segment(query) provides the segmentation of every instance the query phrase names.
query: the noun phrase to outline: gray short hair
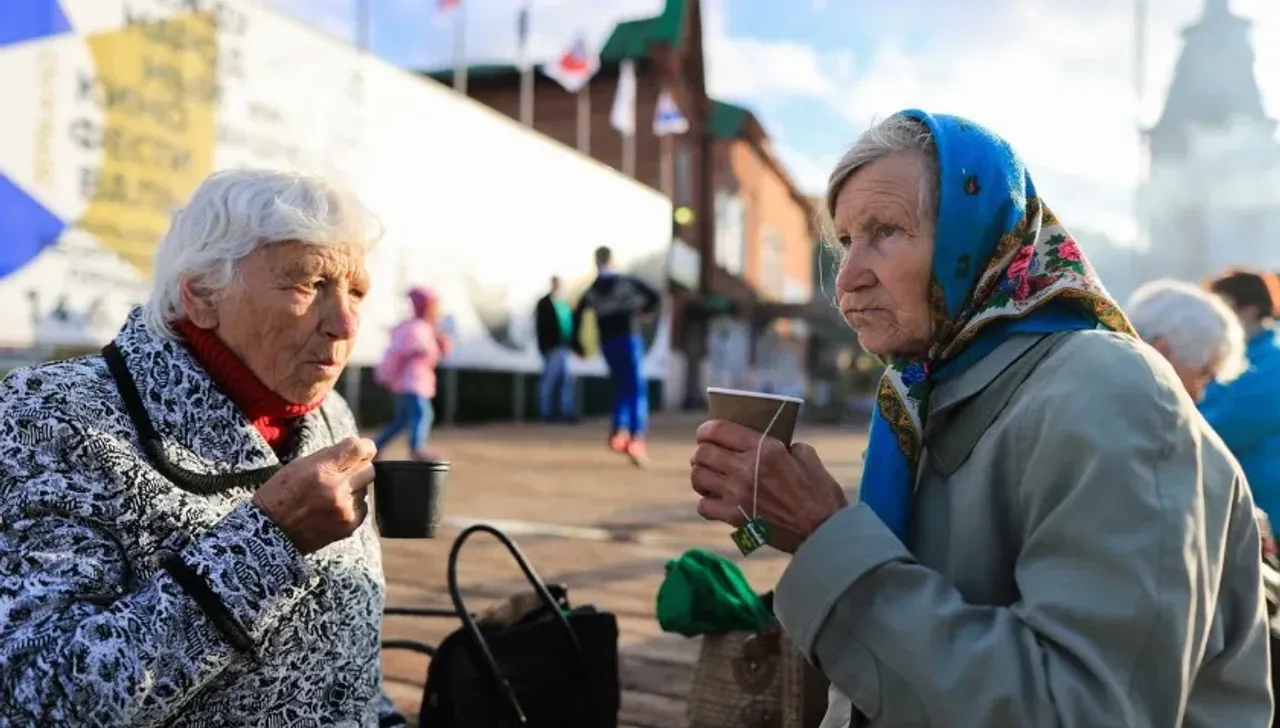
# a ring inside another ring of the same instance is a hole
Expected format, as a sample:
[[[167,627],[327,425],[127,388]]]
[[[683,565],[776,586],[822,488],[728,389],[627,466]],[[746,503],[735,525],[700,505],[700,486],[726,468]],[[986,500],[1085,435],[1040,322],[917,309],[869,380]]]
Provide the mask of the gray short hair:
[[[318,245],[356,244],[368,249],[381,237],[380,225],[352,193],[321,177],[295,172],[246,169],[219,171],[204,179],[187,205],[173,215],[171,226],[155,251],[153,289],[143,309],[146,325],[157,336],[177,338],[171,324],[182,317],[181,288],[185,279],[195,279],[206,292],[218,295],[235,281],[238,263],[261,245],[289,241],[298,241]]]
[[[824,230],[832,230],[836,199],[847,181],[859,168],[897,152],[909,151],[918,153],[922,164],[919,213],[922,219],[936,219],[938,211],[938,163],[936,147],[932,134],[924,122],[908,116],[897,114],[871,126],[838,161],[830,175],[825,196]]]
[[[1229,381],[1239,375],[1246,366],[1244,333],[1240,322],[1229,306],[1218,296],[1187,282],[1165,279],[1145,283],[1132,294],[1127,306],[1127,313],[1137,333],[1148,343],[1163,338],[1171,356],[1181,365],[1194,368],[1213,366],[1220,381]]]

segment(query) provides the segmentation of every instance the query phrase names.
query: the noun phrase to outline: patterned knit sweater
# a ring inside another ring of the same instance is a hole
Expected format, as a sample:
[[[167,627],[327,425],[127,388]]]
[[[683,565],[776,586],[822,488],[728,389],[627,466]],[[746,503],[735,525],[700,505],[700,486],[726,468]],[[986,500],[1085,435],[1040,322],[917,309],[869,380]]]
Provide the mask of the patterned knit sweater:
[[[252,489],[228,474],[262,468],[314,452],[356,432],[349,408],[335,393],[299,421],[288,453],[280,458],[180,343],[150,335],[135,309],[116,341],[170,461],[189,472],[223,475],[191,483],[166,480],[149,462],[102,356],[92,356],[16,371],[0,382],[0,692],[0,726],[372,726],[401,724],[381,690],[379,636],[385,593],[378,540],[369,520],[352,536],[304,557],[251,500]],[[253,642],[249,645],[234,643],[190,592],[213,594]],[[171,566],[175,556],[200,583],[183,585]]]

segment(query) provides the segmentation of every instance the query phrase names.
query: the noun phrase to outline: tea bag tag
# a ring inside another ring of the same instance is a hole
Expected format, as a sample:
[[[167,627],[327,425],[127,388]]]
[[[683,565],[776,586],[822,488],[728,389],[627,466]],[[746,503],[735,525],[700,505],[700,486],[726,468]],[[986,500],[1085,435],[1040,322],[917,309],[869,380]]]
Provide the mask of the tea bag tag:
[[[758,550],[769,542],[772,536],[772,529],[764,520],[757,516],[748,520],[746,524],[733,532],[732,537],[735,544],[743,555],[747,556]]]

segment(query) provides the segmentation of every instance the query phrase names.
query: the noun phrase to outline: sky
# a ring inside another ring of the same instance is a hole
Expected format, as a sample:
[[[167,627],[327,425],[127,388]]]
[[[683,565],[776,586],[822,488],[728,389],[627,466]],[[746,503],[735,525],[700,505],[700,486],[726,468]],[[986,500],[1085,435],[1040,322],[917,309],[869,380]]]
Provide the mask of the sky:
[[[1103,232],[1124,243],[1135,238],[1134,192],[1142,170],[1138,130],[1158,118],[1180,46],[1180,29],[1197,18],[1206,0],[1147,0],[1143,62],[1138,65],[1135,1],[1120,0],[702,0],[709,94],[751,108],[771,135],[773,147],[805,193],[821,193],[828,170],[862,130],[898,110],[913,107],[968,116],[1006,137],[1025,159],[1043,198],[1069,224]],[[522,0],[466,0],[463,15],[439,16],[436,0],[369,0],[371,49],[392,62],[414,69],[447,67],[453,64],[458,19],[465,35],[464,56],[469,63],[511,62],[516,56],[516,15]],[[531,53],[536,61],[554,57],[580,33],[599,48],[617,22],[659,13],[665,0],[531,0]],[[1273,0],[1231,0],[1231,10],[1252,20],[1255,69],[1269,115],[1280,118],[1280,3]],[[358,0],[266,0],[268,4],[338,36],[354,40]]]

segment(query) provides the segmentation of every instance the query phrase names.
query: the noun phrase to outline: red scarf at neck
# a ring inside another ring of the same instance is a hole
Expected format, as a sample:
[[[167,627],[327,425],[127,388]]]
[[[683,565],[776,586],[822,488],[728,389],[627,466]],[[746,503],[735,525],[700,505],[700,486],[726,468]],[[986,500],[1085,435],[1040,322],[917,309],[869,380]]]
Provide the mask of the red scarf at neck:
[[[188,319],[182,319],[175,324],[176,330],[182,335],[189,350],[217,385],[234,403],[274,450],[278,450],[286,445],[300,417],[318,408],[321,403],[299,404],[289,402],[263,384],[240,358],[219,339],[213,331],[198,327]]]

